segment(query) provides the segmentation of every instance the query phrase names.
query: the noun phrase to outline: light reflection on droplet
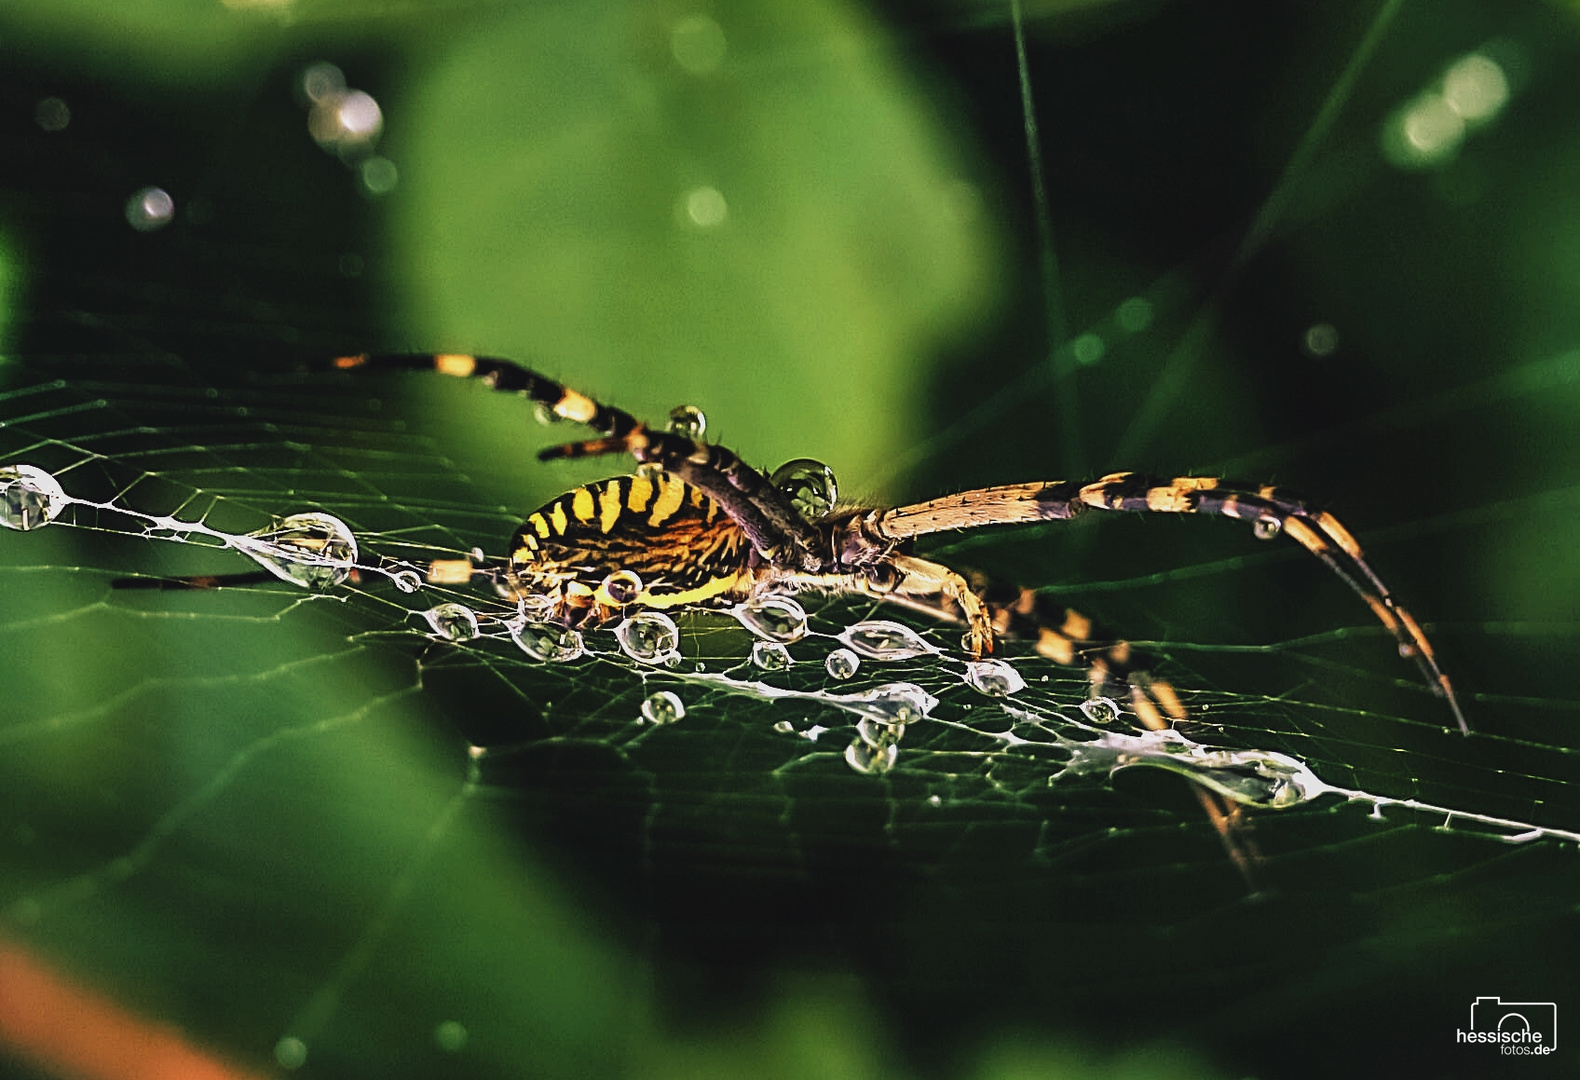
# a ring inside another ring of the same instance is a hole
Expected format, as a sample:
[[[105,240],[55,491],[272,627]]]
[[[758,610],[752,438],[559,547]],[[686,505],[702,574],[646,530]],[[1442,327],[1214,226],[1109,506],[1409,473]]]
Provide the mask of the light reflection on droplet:
[[[1489,57],[1479,53],[1473,53],[1456,62],[1443,77],[1443,97],[1447,105],[1467,122],[1474,124],[1489,120],[1499,112],[1509,98],[1509,83],[1501,67]]]
[[[1136,333],[1146,330],[1151,324],[1154,316],[1153,303],[1142,297],[1132,297],[1122,302],[1115,311],[1115,320],[1120,329],[1128,333]]]
[[[362,163],[359,173],[363,188],[369,193],[375,195],[384,195],[393,190],[398,182],[398,171],[394,163],[385,157],[374,156]]]
[[[1339,337],[1336,328],[1330,323],[1318,323],[1309,328],[1304,335],[1303,342],[1304,352],[1313,357],[1324,357],[1332,355],[1338,349]]]
[[[846,648],[839,648],[829,653],[825,661],[825,669],[831,677],[842,680],[851,678],[857,671],[860,665],[860,659],[855,652]]]
[[[677,64],[689,74],[704,75],[717,70],[722,63],[727,51],[727,41],[722,27],[713,19],[703,14],[692,14],[677,20],[671,30],[670,41],[671,52]]]
[[[646,722],[660,726],[676,722],[686,716],[686,710],[682,699],[672,691],[664,690],[656,692],[645,699],[640,706],[641,715]]]
[[[304,69],[301,78],[302,91],[310,101],[318,102],[345,89],[344,75],[336,65],[326,62],[318,62]]]
[[[132,195],[126,204],[125,215],[128,222],[136,231],[145,232],[155,231],[169,224],[173,217],[175,206],[171,196],[161,188],[150,186],[141,189]]]
[[[1083,365],[1092,365],[1098,363],[1102,358],[1106,350],[1105,344],[1102,338],[1094,333],[1085,333],[1076,338],[1072,344],[1072,351],[1077,362]]]
[[[69,501],[58,481],[46,471],[27,464],[16,464],[0,467],[0,526],[23,531],[29,530],[48,524],[57,517]]]
[[[307,1046],[303,1040],[294,1036],[286,1036],[279,1039],[274,1048],[275,1061],[283,1068],[289,1070],[296,1070],[306,1063],[308,1054]]]
[[[683,197],[684,214],[688,222],[699,228],[714,228],[723,224],[728,217],[728,207],[724,196],[715,188],[708,186],[700,186],[687,191]]]
[[[452,1053],[458,1052],[464,1049],[469,1039],[469,1034],[466,1028],[460,1022],[451,1020],[442,1022],[436,1026],[434,1033],[435,1044],[442,1050]]]
[[[1411,147],[1425,157],[1432,158],[1443,156],[1454,148],[1463,137],[1465,126],[1464,120],[1440,94],[1428,94],[1417,100],[1406,112],[1402,126],[1403,135]]]
[[[778,642],[759,640],[752,647],[751,660],[754,665],[764,670],[774,671],[786,669],[794,662],[787,648]]]
[[[70,110],[66,103],[58,97],[47,97],[39,101],[35,109],[35,121],[41,129],[47,132],[59,132],[67,127],[71,119]]]

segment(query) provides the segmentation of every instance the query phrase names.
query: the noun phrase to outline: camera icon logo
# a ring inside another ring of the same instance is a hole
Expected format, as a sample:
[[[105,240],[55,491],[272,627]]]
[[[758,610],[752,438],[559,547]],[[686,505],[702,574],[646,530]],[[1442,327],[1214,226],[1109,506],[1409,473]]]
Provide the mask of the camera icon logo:
[[[1504,1002],[1498,997],[1477,997],[1471,1006],[1470,1031],[1482,1036],[1474,1041],[1540,1046],[1549,1053],[1556,1048],[1556,1004],[1536,1002]]]

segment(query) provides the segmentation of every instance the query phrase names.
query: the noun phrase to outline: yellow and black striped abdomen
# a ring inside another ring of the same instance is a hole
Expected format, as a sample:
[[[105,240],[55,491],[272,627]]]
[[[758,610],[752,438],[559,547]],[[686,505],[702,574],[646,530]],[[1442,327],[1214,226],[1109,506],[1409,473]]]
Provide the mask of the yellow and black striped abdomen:
[[[511,585],[522,593],[551,593],[560,588],[569,603],[591,603],[607,575],[622,570],[636,573],[643,585],[632,606],[665,607],[702,603],[731,596],[748,581],[751,547],[743,531],[706,494],[665,472],[650,475],[625,476],[590,484],[563,494],[528,516],[511,540],[509,576]]]

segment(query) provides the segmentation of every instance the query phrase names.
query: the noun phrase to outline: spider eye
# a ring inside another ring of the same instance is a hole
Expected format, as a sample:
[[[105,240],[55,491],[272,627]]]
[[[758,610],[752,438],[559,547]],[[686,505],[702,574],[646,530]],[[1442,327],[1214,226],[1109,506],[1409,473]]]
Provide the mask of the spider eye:
[[[769,482],[786,496],[799,513],[808,520],[817,520],[832,511],[837,502],[837,483],[833,470],[825,464],[814,459],[804,458],[787,462],[772,474]]]

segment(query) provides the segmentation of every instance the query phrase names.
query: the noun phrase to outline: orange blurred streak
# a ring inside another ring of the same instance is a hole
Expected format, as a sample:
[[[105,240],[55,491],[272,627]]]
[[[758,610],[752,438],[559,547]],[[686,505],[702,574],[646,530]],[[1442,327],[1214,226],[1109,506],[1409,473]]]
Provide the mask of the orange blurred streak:
[[[180,1031],[129,1013],[115,1003],[65,979],[15,945],[0,941],[0,1045],[58,1074],[84,1080],[256,1080],[258,1074],[246,1073],[220,1062],[188,1043]]]

